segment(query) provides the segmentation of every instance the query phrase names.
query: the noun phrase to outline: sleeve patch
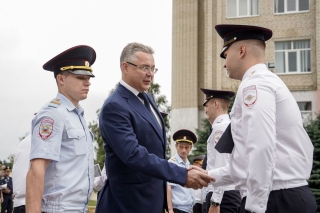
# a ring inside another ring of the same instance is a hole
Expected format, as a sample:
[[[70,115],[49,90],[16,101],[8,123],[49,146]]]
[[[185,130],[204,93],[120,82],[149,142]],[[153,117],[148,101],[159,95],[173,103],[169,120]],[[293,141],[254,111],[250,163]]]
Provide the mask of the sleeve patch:
[[[54,120],[50,118],[44,118],[46,119],[42,119],[39,127],[39,136],[44,140],[48,139],[51,135],[53,131]]]
[[[217,144],[223,133],[224,132],[220,130],[216,130],[218,131],[215,131],[215,143]]]
[[[243,101],[244,105],[248,108],[252,108],[256,102],[257,100],[257,90],[255,85],[251,85],[253,86],[249,86],[243,89]]]

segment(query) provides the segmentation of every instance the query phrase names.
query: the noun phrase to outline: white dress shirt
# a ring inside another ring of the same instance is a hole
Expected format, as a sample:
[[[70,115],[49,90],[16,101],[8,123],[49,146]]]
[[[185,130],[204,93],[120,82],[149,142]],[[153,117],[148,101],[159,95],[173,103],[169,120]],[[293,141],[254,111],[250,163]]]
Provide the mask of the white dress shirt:
[[[237,189],[239,189],[242,197],[247,197],[245,209],[260,213],[265,212],[270,191],[275,190],[292,188],[306,185],[312,169],[313,153],[313,146],[310,139],[303,127],[303,124],[298,106],[294,98],[282,80],[275,74],[269,71],[264,64],[257,64],[249,69],[245,74],[239,87],[231,113],[231,129],[234,142],[234,148],[231,157],[229,170],[212,171],[210,175],[213,175],[216,179],[215,185],[223,185],[230,180],[230,175],[235,184]]]
[[[215,148],[216,145],[230,122],[230,119],[228,114],[222,114],[215,119],[212,125],[212,131],[207,141],[207,168],[205,168],[209,171],[215,169],[224,167],[229,165],[229,162],[230,154],[223,153],[219,153]],[[211,184],[210,183],[207,189],[208,192],[213,192],[212,194],[211,201],[222,204],[221,203],[223,197],[224,191],[234,190],[235,188],[236,187],[232,184],[223,186],[217,186],[215,187]]]
[[[24,205],[25,205],[26,185],[26,176],[29,169],[29,165],[30,163],[29,158],[31,146],[31,134],[29,134],[19,143],[14,152],[14,163],[12,172],[13,190],[13,194],[15,195],[14,202],[14,207],[18,207]]]

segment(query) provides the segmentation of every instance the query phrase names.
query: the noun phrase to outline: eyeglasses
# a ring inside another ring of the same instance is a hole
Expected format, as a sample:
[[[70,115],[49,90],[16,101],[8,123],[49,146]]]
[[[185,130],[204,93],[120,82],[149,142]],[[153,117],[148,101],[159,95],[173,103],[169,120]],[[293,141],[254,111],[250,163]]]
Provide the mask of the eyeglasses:
[[[154,74],[157,73],[158,69],[154,67],[144,66],[139,66],[130,62],[125,62],[133,66],[135,66],[139,68],[144,72],[146,72],[144,73],[150,72]]]

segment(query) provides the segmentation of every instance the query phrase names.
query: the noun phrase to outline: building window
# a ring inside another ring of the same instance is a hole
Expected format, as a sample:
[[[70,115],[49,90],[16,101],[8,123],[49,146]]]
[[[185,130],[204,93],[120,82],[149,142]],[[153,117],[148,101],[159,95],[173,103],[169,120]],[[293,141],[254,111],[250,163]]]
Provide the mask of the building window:
[[[299,109],[300,109],[303,122],[304,125],[308,125],[310,122],[312,118],[312,112],[311,103],[313,102],[297,102]]]
[[[308,11],[309,9],[309,0],[274,0],[275,13],[288,13],[304,11]]]
[[[287,41],[275,42],[275,69],[276,73],[300,73],[311,72],[310,46],[310,40],[296,40],[294,41]]]
[[[244,17],[250,16],[254,16],[259,15],[259,0],[227,0],[227,18]]]

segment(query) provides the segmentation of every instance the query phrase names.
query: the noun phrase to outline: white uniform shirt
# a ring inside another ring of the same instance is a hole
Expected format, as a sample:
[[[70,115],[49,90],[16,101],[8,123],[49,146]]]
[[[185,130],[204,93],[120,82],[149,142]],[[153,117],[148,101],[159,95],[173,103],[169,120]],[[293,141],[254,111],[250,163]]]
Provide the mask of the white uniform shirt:
[[[303,127],[300,111],[294,98],[282,80],[275,74],[269,71],[264,64],[257,64],[249,69],[245,74],[239,87],[237,94],[231,113],[231,129],[234,142],[234,148],[231,156],[230,165],[230,169],[212,171],[210,175],[216,176],[216,181],[213,185],[223,185],[230,180],[230,175],[235,184],[237,189],[239,189],[242,197],[247,196],[245,209],[260,213],[265,212],[269,194],[271,190],[277,190],[298,187],[306,185],[312,169],[313,153],[313,146],[310,139]]]
[[[42,211],[47,213],[68,212],[87,212],[87,205],[93,189],[94,166],[93,151],[93,136],[87,126],[83,117],[84,112],[80,105],[76,108],[68,98],[58,92],[57,98],[44,106],[35,117],[32,122],[32,138],[30,155],[30,159],[40,158],[45,159],[50,159],[51,161],[46,170],[44,181],[44,189],[42,199]]]
[[[19,143],[14,152],[14,161],[12,173],[13,187],[13,194],[15,195],[14,200],[14,207],[18,207],[24,205],[25,205],[26,185],[26,175],[28,171],[30,162],[29,159],[30,152],[31,146],[31,134],[29,134]]]
[[[218,168],[224,167],[229,165],[229,162],[230,154],[223,153],[219,153],[215,148],[216,145],[230,122],[230,119],[228,114],[222,114],[215,119],[212,125],[212,131],[207,141],[207,166],[206,170],[210,171],[211,170]],[[232,183],[231,185],[219,186],[215,187],[211,184],[210,183],[207,189],[208,192],[213,192],[212,194],[211,201],[218,202],[216,203],[221,203],[222,198],[224,193],[224,191],[234,190],[235,187]]]
[[[172,204],[173,208],[178,209],[185,212],[191,213],[195,200],[194,189],[184,187],[178,184],[167,182],[167,184],[171,186],[172,198]],[[187,168],[190,166],[190,161],[189,163],[188,158],[185,163],[177,153],[175,156],[168,160],[170,162],[175,164],[180,167]]]

